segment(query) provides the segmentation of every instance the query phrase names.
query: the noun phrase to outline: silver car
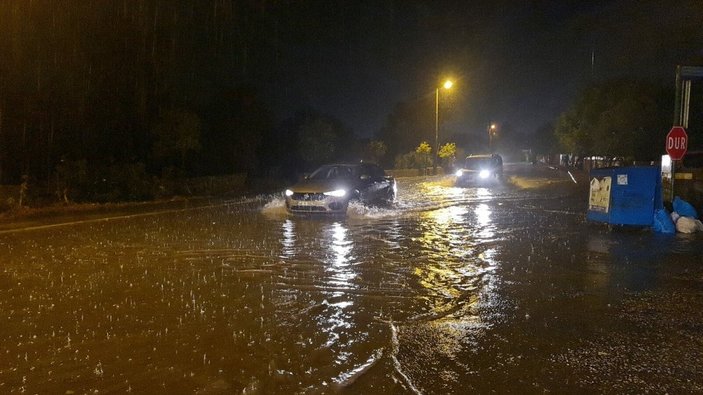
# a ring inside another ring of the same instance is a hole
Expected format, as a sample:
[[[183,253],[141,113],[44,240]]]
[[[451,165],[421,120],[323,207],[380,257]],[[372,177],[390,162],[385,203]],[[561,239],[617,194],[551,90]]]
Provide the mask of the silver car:
[[[339,164],[330,164],[322,166],[298,183],[285,190],[285,201],[288,212],[293,213],[345,214],[350,201],[357,200],[369,205],[380,205],[392,203],[395,198],[397,188],[394,178],[385,174],[384,170],[375,164],[368,163],[348,164],[343,163]]]

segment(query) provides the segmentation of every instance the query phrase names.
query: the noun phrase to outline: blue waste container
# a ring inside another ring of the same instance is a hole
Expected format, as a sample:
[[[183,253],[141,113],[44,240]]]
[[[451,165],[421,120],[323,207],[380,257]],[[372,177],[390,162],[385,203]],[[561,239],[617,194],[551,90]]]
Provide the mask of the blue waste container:
[[[663,207],[661,191],[661,181],[660,168],[653,166],[632,166],[630,167],[615,167],[592,169],[590,175],[589,202],[587,216],[587,220],[617,225],[651,226],[653,222],[654,213],[656,209]]]

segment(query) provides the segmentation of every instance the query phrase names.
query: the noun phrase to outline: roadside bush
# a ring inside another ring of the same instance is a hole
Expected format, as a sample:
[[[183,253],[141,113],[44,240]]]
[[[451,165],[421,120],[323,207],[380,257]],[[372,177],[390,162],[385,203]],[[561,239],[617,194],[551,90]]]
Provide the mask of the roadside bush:
[[[61,200],[103,202],[151,200],[155,195],[155,186],[151,176],[147,174],[144,164],[140,163],[115,164],[105,167],[89,168],[85,160],[63,162],[57,169],[57,194]]]
[[[395,161],[394,167],[397,169],[410,169],[419,168],[417,161],[417,154],[414,152],[410,152],[396,156]]]
[[[395,160],[395,169],[417,169],[422,171],[431,165],[431,160],[428,159],[426,154],[422,153],[412,152],[408,152],[408,153],[397,156]]]
[[[154,185],[151,177],[147,174],[144,163],[133,163],[129,164],[111,166],[110,171],[114,184],[119,192],[119,197],[123,200],[138,201],[154,199]]]
[[[8,197],[0,200],[0,212],[8,211],[13,209],[17,207],[17,201],[12,197]]]
[[[177,189],[178,185],[177,180],[176,173],[173,167],[167,167],[162,170],[161,177],[154,178],[154,196],[157,198],[163,198],[173,196],[177,194]]]
[[[59,200],[70,201],[68,200],[77,201],[85,200],[84,192],[90,184],[89,179],[87,162],[84,160],[76,161],[62,161],[56,168],[56,194]]]

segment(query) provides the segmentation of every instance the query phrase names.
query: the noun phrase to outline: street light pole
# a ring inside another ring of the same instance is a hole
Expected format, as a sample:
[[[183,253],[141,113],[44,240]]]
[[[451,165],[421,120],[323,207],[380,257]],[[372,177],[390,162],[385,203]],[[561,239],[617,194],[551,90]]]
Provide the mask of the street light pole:
[[[433,158],[433,175],[437,175],[437,161],[439,154],[438,136],[439,130],[439,87],[437,87],[435,93],[435,142],[434,146],[435,148],[435,152]],[[453,86],[453,82],[450,80],[446,80],[442,87],[448,90]]]
[[[489,123],[488,129],[489,147],[489,152],[492,152],[492,139],[495,132],[496,127],[495,123]]]
[[[439,107],[439,87],[436,88],[435,103],[435,143],[434,141],[435,152],[433,158],[433,175],[436,175],[437,160],[439,153],[438,139],[439,123],[439,117],[438,113]]]

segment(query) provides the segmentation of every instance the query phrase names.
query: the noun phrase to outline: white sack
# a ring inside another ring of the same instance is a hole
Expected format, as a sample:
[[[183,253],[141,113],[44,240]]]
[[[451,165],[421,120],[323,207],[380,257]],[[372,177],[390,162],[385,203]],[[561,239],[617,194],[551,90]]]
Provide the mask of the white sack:
[[[683,233],[694,233],[698,231],[703,231],[703,223],[699,220],[689,217],[685,217],[681,216],[676,221],[676,231]]]

